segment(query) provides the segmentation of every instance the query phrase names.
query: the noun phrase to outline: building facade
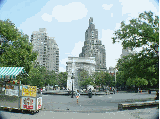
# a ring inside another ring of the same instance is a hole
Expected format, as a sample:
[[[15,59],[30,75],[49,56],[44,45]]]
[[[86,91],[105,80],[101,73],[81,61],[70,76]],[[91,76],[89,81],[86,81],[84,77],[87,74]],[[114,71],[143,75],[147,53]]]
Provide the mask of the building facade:
[[[39,31],[33,31],[31,37],[31,41],[33,45],[33,51],[37,51],[38,53],[37,61],[39,62],[39,65],[44,66],[45,66],[47,70],[52,71],[52,70],[56,72],[59,72],[59,49],[57,44],[55,40],[54,41],[54,37],[49,37],[48,38],[47,33],[45,28],[39,28]]]
[[[106,55],[105,46],[103,45],[102,44],[101,40],[98,39],[98,31],[99,30],[95,29],[95,25],[93,23],[93,19],[94,18],[90,17],[89,22],[89,26],[85,33],[85,37],[84,46],[82,48],[82,53],[79,54],[79,57],[95,57],[96,65],[96,69],[94,70],[99,71],[106,71]]]
[[[91,75],[95,72],[96,61],[95,63],[95,57],[68,57],[68,62],[66,62],[67,66],[66,67],[66,71],[68,74],[67,85],[67,89],[71,90],[72,88],[72,81],[73,83],[73,90],[76,90],[80,88],[78,82],[78,75],[82,70],[86,70],[90,73],[88,74]],[[73,77],[75,78],[71,79],[72,75]],[[73,75],[72,74],[73,72]]]
[[[136,52],[135,51],[131,51],[131,48],[127,47],[126,49],[122,49],[122,53],[120,57],[123,58],[123,56],[126,56],[130,54],[135,54]]]

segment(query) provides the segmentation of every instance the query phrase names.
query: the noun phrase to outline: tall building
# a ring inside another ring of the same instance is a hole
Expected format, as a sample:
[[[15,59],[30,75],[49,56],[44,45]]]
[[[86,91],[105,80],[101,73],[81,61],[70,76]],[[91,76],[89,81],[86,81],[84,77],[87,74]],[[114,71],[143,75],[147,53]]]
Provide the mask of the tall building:
[[[96,71],[101,71],[99,70],[105,71],[106,69],[106,55],[105,46],[103,45],[102,44],[101,40],[98,39],[98,31],[99,30],[95,29],[95,25],[93,23],[93,19],[94,18],[90,17],[89,22],[89,26],[85,33],[85,37],[84,46],[82,48],[82,53],[79,54],[79,57],[95,57],[96,65]]]
[[[54,37],[49,37],[48,38],[47,33],[45,28],[39,28],[39,31],[33,31],[31,37],[31,41],[33,45],[33,51],[37,51],[38,53],[37,61],[38,61],[41,66],[45,66],[47,70],[52,71],[52,70],[56,72],[59,72],[59,49],[57,44],[55,40],[54,41]]]
[[[122,49],[121,59],[122,58],[124,57],[122,56],[126,56],[130,54],[135,54],[136,52],[135,51],[131,51],[131,48],[127,47],[126,49]]]

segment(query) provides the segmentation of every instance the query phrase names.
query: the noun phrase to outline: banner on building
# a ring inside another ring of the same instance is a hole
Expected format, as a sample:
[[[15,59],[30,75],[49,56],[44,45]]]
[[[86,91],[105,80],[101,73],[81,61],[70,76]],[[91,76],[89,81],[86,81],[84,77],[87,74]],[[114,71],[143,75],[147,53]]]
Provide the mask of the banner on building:
[[[25,96],[36,97],[37,90],[37,86],[35,86],[23,85],[22,92],[22,96]]]

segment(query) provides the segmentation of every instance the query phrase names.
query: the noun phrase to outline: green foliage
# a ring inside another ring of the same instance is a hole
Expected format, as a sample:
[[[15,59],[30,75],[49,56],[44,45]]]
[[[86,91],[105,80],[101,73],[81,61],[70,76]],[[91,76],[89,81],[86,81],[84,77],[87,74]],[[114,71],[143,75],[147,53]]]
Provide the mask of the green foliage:
[[[159,80],[159,65],[158,67],[159,61],[159,57],[154,55],[156,54],[154,47],[152,47],[156,44],[159,44],[159,18],[158,16],[154,16],[152,12],[150,10],[149,12],[145,12],[140,14],[138,18],[130,20],[130,24],[125,24],[124,21],[121,24],[121,28],[114,33],[115,37],[111,38],[113,39],[113,43],[121,41],[124,49],[128,47],[132,50],[138,47],[141,47],[145,45],[149,46],[151,47],[147,47],[140,52],[133,55],[131,54],[127,56],[125,56],[121,59],[119,59],[116,67],[117,67],[119,71],[123,71],[123,75],[120,77],[124,77],[120,79],[118,75],[118,81],[119,79],[123,80],[123,84],[124,83],[126,82],[128,86],[134,85],[139,86],[147,85],[148,87],[150,86],[154,86],[158,85]],[[148,43],[153,43],[153,46],[148,45],[150,44]],[[121,84],[119,80],[119,85]]]
[[[93,74],[95,81],[94,79],[95,85],[96,86],[103,86],[101,87],[108,86],[115,86],[114,78],[115,77],[110,74],[106,72],[102,71],[100,72],[95,72],[94,75]]]
[[[145,85],[148,85],[148,81],[146,79],[137,77],[132,79],[130,78],[129,77],[126,83],[129,87],[130,86],[136,85],[138,87]]]
[[[61,72],[58,74],[58,78],[57,82],[58,86],[63,87],[67,87],[67,74],[68,76],[67,72]]]
[[[113,43],[118,42],[119,42],[118,40],[122,41],[122,44],[124,49],[128,47],[132,48],[132,49],[136,47],[142,47],[140,46],[147,44],[149,40],[149,42],[154,42],[159,43],[159,17],[157,16],[153,16],[153,14],[150,10],[149,12],[145,12],[140,14],[138,18],[130,20],[130,22],[127,26],[124,22],[123,20],[121,23],[121,29],[117,30],[114,34],[116,36],[111,39],[113,39]]]
[[[28,74],[32,66],[32,62],[36,60],[37,56],[37,54],[36,52],[32,52],[33,46],[29,42],[28,35],[26,35],[21,32],[20,33],[16,27],[15,29],[15,25],[8,19],[4,21],[0,20],[0,37],[4,39],[5,41],[5,43],[4,44],[0,46],[0,48],[3,52],[0,53],[0,62],[1,66],[6,67],[24,67]]]
[[[120,71],[116,73],[116,87],[122,86],[123,88],[126,84],[126,80],[127,81],[125,78],[124,72],[122,71]]]
[[[89,75],[89,72],[85,70],[81,70],[78,75],[78,82],[81,88],[82,87],[87,88],[87,85],[94,85],[94,81],[93,83],[94,79],[93,76]]]

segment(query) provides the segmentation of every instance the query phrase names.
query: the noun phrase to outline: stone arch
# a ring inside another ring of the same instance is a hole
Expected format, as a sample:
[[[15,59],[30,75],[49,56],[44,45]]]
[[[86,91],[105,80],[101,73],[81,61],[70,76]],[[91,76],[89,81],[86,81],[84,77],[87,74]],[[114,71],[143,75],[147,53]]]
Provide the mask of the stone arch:
[[[73,82],[73,86],[74,90],[76,90],[80,88],[78,82],[79,84],[78,79],[78,73],[83,70],[89,71],[89,74],[95,71],[95,58],[93,57],[69,57],[68,60],[67,65],[68,69],[67,67],[68,71],[67,69],[68,76],[67,83],[67,88],[71,89],[71,82]],[[74,78],[72,81],[71,77],[71,74],[74,73],[75,80]]]

